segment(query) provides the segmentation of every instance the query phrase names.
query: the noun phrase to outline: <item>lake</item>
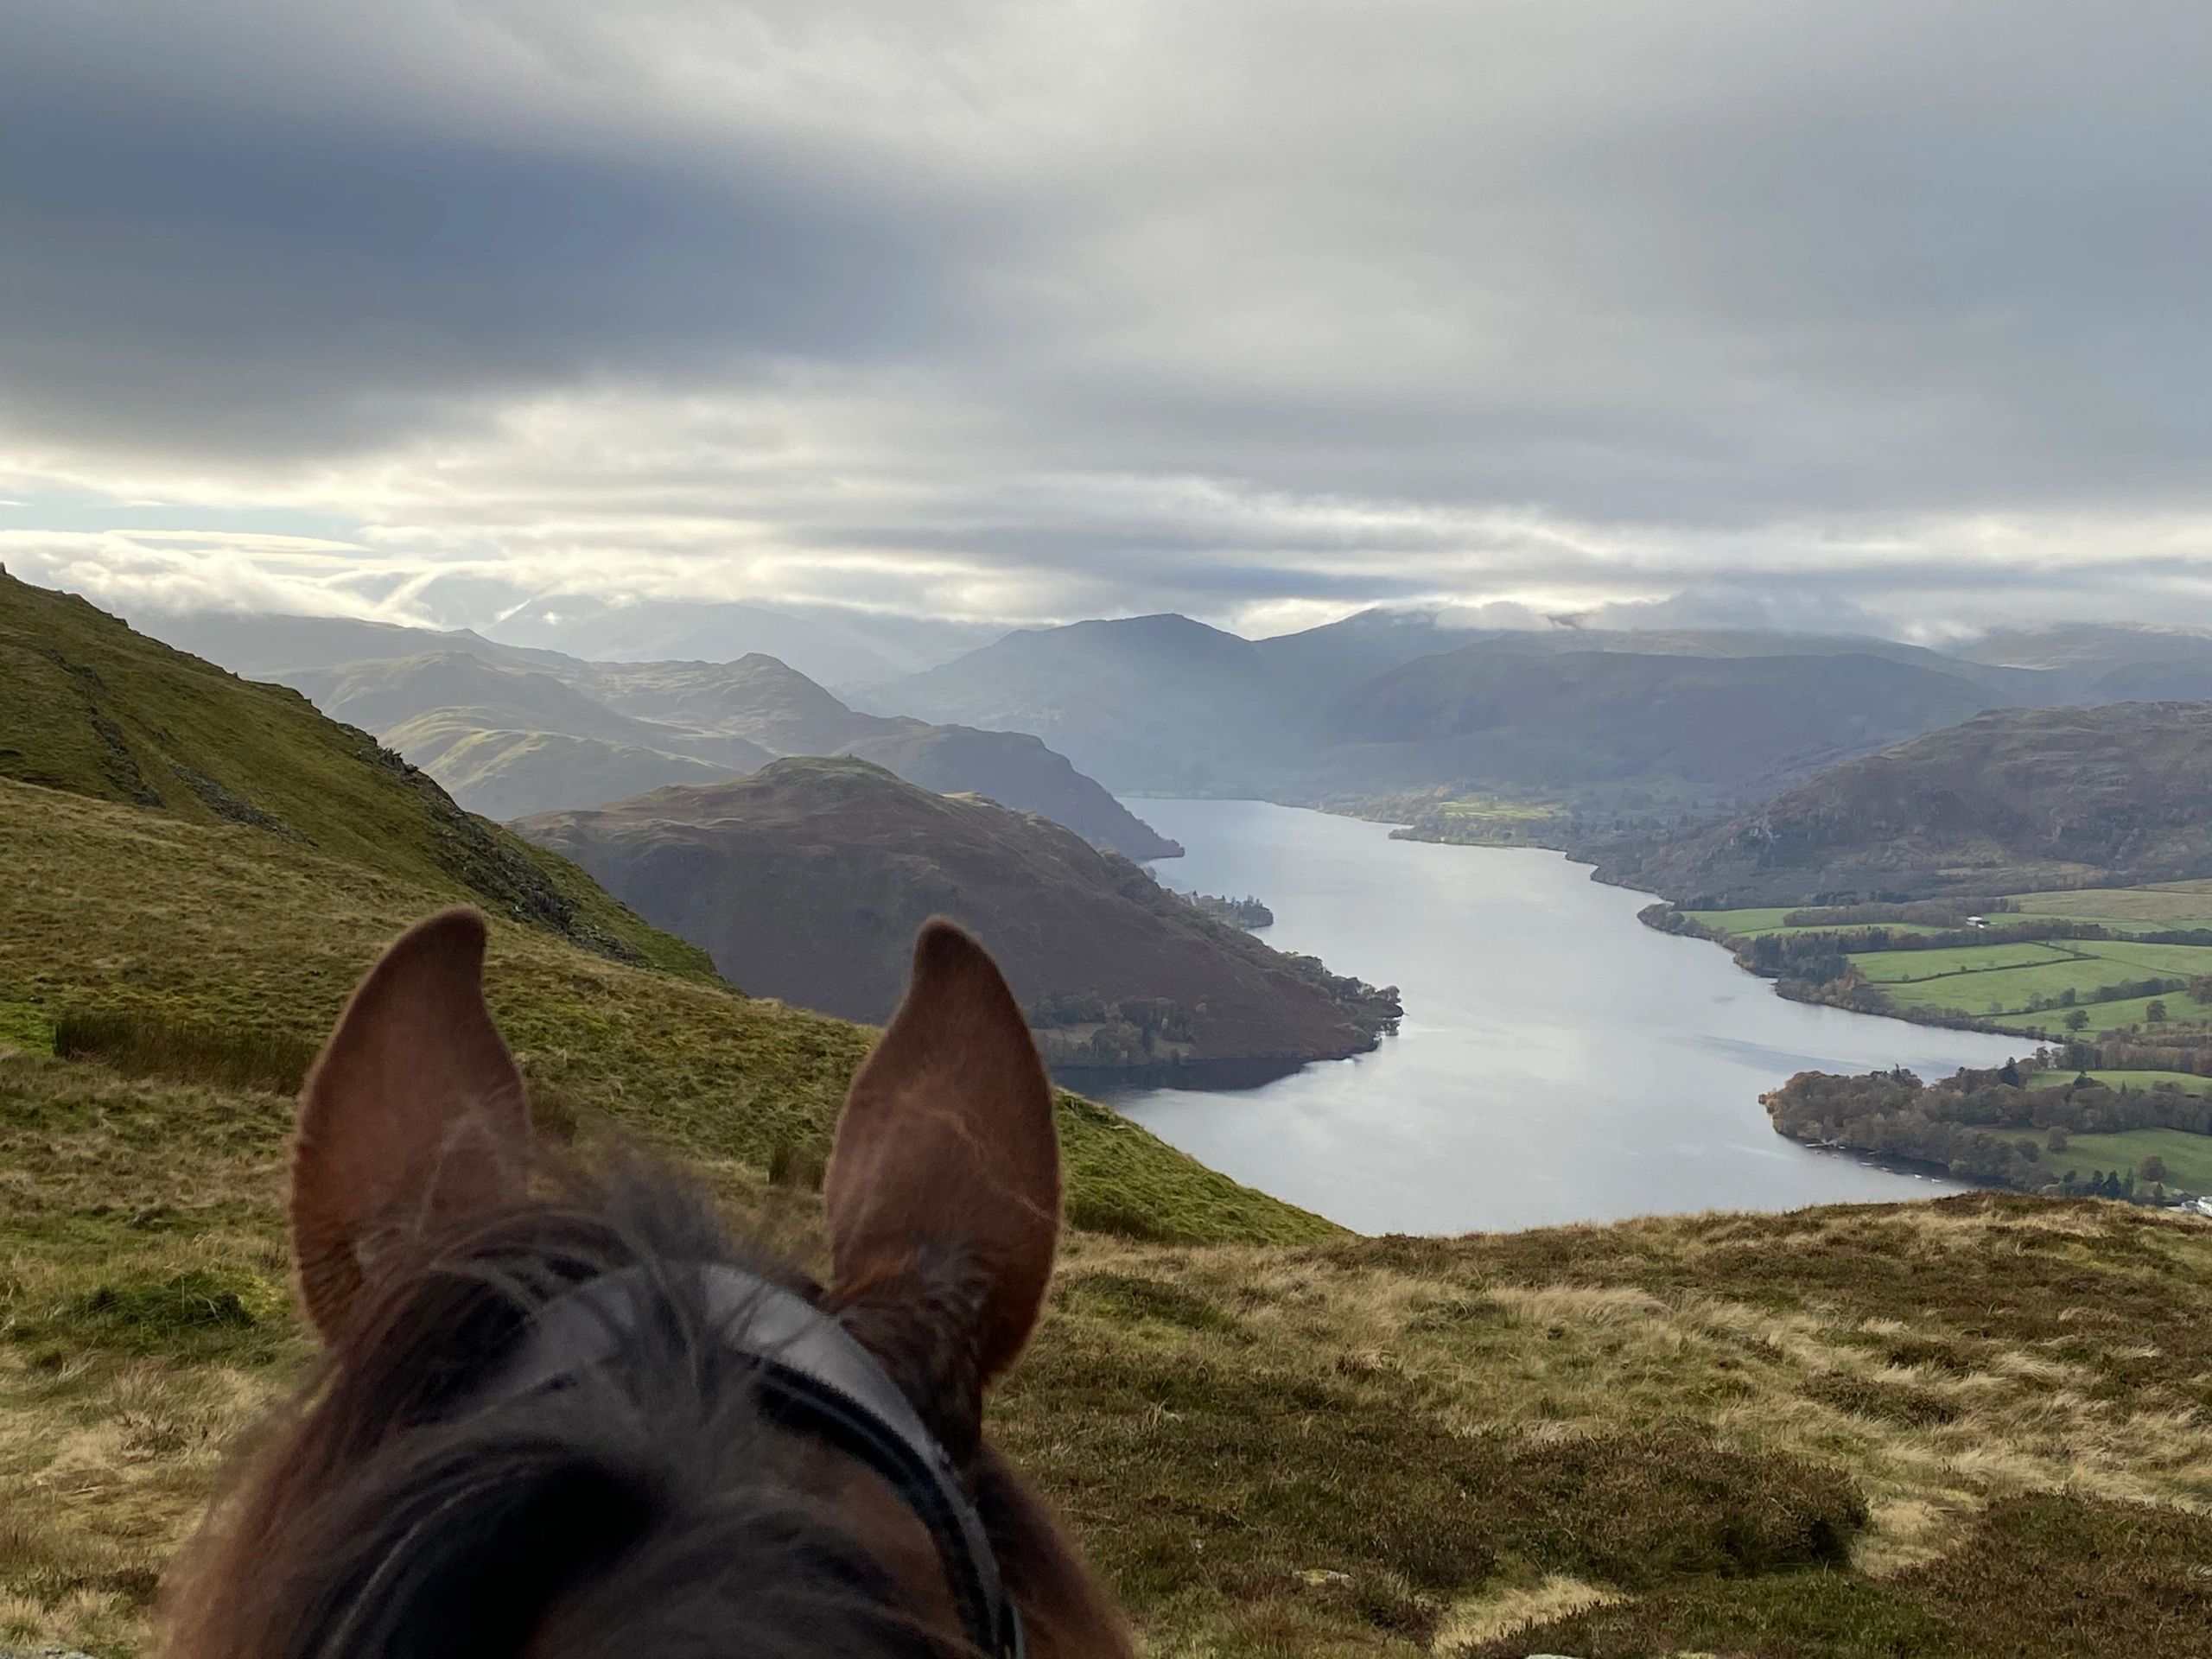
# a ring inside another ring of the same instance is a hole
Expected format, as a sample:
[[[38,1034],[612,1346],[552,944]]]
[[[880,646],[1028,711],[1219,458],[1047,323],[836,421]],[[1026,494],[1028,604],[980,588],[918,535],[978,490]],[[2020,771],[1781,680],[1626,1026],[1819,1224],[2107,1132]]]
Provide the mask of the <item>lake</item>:
[[[1783,1001],[1713,944],[1658,933],[1634,919],[1649,896],[1599,884],[1557,853],[1392,842],[1386,826],[1259,802],[1133,799],[1130,807],[1188,853],[1152,867],[1173,888],[1261,898],[1278,918],[1258,936],[1279,948],[1319,955],[1333,971],[1402,988],[1406,1019],[1377,1052],[1235,1091],[1146,1087],[1104,1092],[1115,1107],[1217,1170],[1363,1232],[1460,1232],[1714,1209],[1780,1210],[1815,1203],[1924,1198],[1960,1187],[1804,1148],[1774,1134],[1758,1096],[1802,1069],[1856,1073],[1902,1063],[1928,1078],[2001,1062],[2020,1046],[2013,1039],[1929,1027]]]

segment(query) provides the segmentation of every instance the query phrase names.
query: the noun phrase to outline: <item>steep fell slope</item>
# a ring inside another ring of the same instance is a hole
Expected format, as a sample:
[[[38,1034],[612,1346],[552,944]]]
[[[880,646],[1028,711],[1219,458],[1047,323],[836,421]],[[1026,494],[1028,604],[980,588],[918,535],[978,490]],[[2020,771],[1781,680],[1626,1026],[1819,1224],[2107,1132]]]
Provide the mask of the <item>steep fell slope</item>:
[[[2088,709],[2000,710],[1830,769],[1749,815],[1688,841],[1617,857],[1600,875],[1685,902],[1712,900],[1731,906],[1802,903],[1813,896],[1916,896],[1950,890],[1974,894],[2108,881],[2178,879],[2212,874],[2212,704],[2127,703]]]
[[[242,823],[360,867],[388,873],[454,899],[465,897],[619,958],[706,970],[696,953],[640,922],[570,866],[460,808],[433,780],[359,730],[327,719],[293,690],[246,681],[148,638],[79,598],[32,587],[0,573],[0,778],[156,809],[188,822]]]
[[[723,781],[753,769],[753,766],[718,764],[654,748],[547,732],[462,725],[451,710],[408,721],[385,735],[402,753],[434,752],[425,768],[471,810],[502,822],[582,804],[617,801],[661,788]]]
[[[858,760],[786,760],[729,785],[663,791],[610,808],[523,819],[520,831],[581,862],[616,893],[708,951],[750,989],[849,1018],[880,1020],[894,1007],[913,930],[929,914],[948,914],[976,931],[996,956],[1055,1060],[1064,1065],[1160,1067],[1210,1062],[1287,1063],[1371,1049],[1390,1016],[1373,998],[1206,916],[1135,868],[1046,820],[981,800],[933,794]]]

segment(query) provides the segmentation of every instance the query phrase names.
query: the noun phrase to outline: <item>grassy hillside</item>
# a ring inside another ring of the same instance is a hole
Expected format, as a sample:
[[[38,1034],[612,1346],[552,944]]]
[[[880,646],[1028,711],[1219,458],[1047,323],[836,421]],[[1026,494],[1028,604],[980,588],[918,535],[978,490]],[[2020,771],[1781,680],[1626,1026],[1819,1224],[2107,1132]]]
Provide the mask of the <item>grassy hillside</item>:
[[[632,745],[534,730],[469,728],[442,741],[450,727],[433,732],[442,717],[432,714],[407,722],[390,734],[392,742],[404,747],[417,734],[429,737],[441,751],[424,768],[469,809],[503,822],[580,803],[595,804],[623,800],[659,788],[722,781],[749,769]]]
[[[2212,862],[2212,705],[2123,702],[2101,708],[1991,712],[1876,755],[1843,763],[1725,826],[1609,861],[1600,876],[1706,908],[1802,904],[1819,896],[1913,897],[2202,877]]]
[[[37,1038],[66,1014],[127,1013],[188,1028],[319,1039],[379,944],[447,897],[248,828],[190,824],[139,810],[0,782],[0,836],[22,878],[0,904],[0,1028]],[[681,978],[587,955],[534,928],[499,924],[494,931],[492,1002],[535,1080],[575,1111],[639,1128],[665,1147],[763,1168],[780,1151],[817,1142],[869,1036],[851,1025],[734,995],[716,982]],[[1325,1224],[1226,1180],[1113,1115],[1068,1096],[1063,1112],[1077,1219],[1172,1238],[1311,1237],[1331,1230]]]
[[[2212,1479],[2212,1227],[2112,1205],[1977,1198],[1931,1205],[1665,1220],[1459,1241],[1332,1241],[1328,1229],[1196,1166],[1128,1124],[1069,1102],[1063,1118],[1077,1221],[1066,1248],[1050,1316],[992,1420],[1111,1576],[1155,1652],[1233,1656],[1734,1652],[1821,1659],[2075,1652],[2083,1624],[2132,1655],[2191,1656],[2212,1613],[2205,1497]],[[159,1575],[240,1433],[305,1355],[289,1297],[278,1204],[289,1104],[280,1094],[20,1053],[0,1060],[0,1642],[137,1651]],[[374,946],[425,903],[420,889],[259,831],[0,783],[0,836],[25,878],[0,889],[0,1032],[35,1049],[59,1011],[151,1011],[181,1028],[317,1034]],[[803,1255],[813,1249],[813,1195],[763,1182],[763,1160],[819,1129],[864,1039],[855,1030],[582,953],[535,929],[495,925],[490,988],[556,1133],[601,1114],[690,1157],[736,1217]]]
[[[245,681],[147,638],[79,599],[25,585],[0,572],[0,779],[152,809],[188,823],[238,823],[358,868],[387,873],[446,901],[470,897],[498,914],[527,921],[615,957],[710,977],[702,954],[645,925],[565,862],[461,810],[435,783],[356,729],[330,721],[294,690]]]
[[[626,901],[710,951],[720,968],[752,988],[849,1018],[880,1020],[896,1006],[915,929],[931,914],[946,914],[973,930],[995,953],[1052,1059],[1065,1067],[1165,1067],[1201,1063],[1293,1063],[1371,1050],[1395,1007],[1203,914],[1127,861],[1099,851],[1059,825],[982,800],[937,794],[859,760],[788,758],[730,784],[662,791],[610,807],[524,819],[518,830],[578,861]]]
[[[1034,1472],[1128,1602],[1154,1652],[1238,1656],[1726,1653],[1796,1659],[2079,1653],[2085,1627],[2103,1650],[2173,1659],[2197,1654],[2212,1605],[2207,1375],[2212,1375],[2212,1228],[2114,1205],[1980,1197],[1937,1205],[1664,1220],[1463,1240],[1164,1246],[1086,1233],[1068,1239],[1048,1319],[991,1419],[995,1435]],[[161,1567],[215,1481],[229,1446],[306,1352],[289,1300],[278,1199],[287,1103],[272,1095],[118,1076],[99,1065],[0,1055],[0,1154],[11,1195],[0,1214],[0,1640],[134,1651]],[[804,1255],[813,1250],[813,1200],[711,1155],[700,1166],[734,1215]]]

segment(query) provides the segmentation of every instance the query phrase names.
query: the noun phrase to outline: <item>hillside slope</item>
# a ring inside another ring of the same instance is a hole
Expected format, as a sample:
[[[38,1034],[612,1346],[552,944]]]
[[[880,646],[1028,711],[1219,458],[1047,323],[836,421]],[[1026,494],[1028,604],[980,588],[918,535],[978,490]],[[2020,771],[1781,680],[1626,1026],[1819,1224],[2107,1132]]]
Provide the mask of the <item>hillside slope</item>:
[[[327,720],[295,690],[244,680],[148,638],[80,599],[29,586],[0,572],[0,777],[160,810],[188,823],[245,824],[359,867],[388,873],[448,899],[471,898],[498,913],[523,919],[619,959],[709,972],[698,953],[642,923],[570,866],[460,808],[434,781],[357,729]]]
[[[195,1030],[314,1043],[328,1029],[353,983],[390,937],[453,897],[450,888],[326,855],[297,842],[246,826],[194,823],[158,812],[0,780],[0,845],[8,848],[16,880],[0,885],[0,1031],[37,1043],[65,1015],[99,1013],[137,1015]],[[779,1149],[811,1143],[827,1128],[871,1034],[849,1024],[737,995],[712,976],[686,978],[585,953],[542,929],[494,920],[490,999],[536,1084],[574,1113],[603,1117],[667,1148],[763,1169]],[[1077,1222],[1187,1238],[1312,1238],[1333,1231],[1326,1224],[1228,1180],[1109,1112],[1066,1096],[1060,1125],[1070,1153],[1071,1212]]]
[[[585,803],[619,801],[659,788],[725,781],[753,769],[753,765],[719,764],[655,748],[537,730],[517,730],[465,724],[456,711],[440,711],[402,723],[385,735],[402,753],[434,752],[424,767],[469,809],[501,822]]]
[[[911,760],[924,786],[978,792],[1063,823],[1096,844],[1141,860],[1179,855],[1182,849],[1151,830],[1110,794],[1023,731],[967,731],[935,736],[923,721],[861,713],[782,661],[757,652],[733,661],[591,662],[555,652],[502,645],[476,636],[342,620],[268,616],[157,618],[159,626],[219,646],[241,671],[267,672],[306,692],[327,713],[369,728],[466,798],[470,808],[493,813],[522,802],[528,811],[593,805],[623,798],[597,791],[635,779],[648,786],[701,780],[697,771],[649,754],[706,761],[718,777],[741,775],[776,755],[870,752],[897,769]],[[499,734],[475,746],[466,768],[444,765],[447,748],[476,733]],[[568,745],[529,741],[534,733],[577,741]]]
[[[1238,1659],[1513,1659],[1536,1651],[1617,1659],[1690,1652],[1785,1659],[2070,1659],[2086,1649],[2152,1659],[2198,1659],[2212,1611],[2204,1377],[2212,1368],[2212,1226],[2126,1206],[1980,1195],[1936,1204],[1669,1218],[1490,1237],[1319,1241],[1297,1246],[1154,1244],[1080,1230],[1065,1238],[1046,1318],[989,1414],[994,1438],[1031,1473],[1128,1606],[1147,1651]],[[256,1414],[296,1376],[310,1347],[292,1312],[281,1205],[289,1104],[279,1097],[7,1052],[0,1043],[0,1160],[11,1177],[0,1234],[9,1270],[0,1343],[0,1413],[16,1492],[0,1572],[0,1638],[119,1658],[145,1651],[154,1587]],[[818,1262],[813,1194],[772,1187],[709,1154],[696,1166],[740,1225]],[[504,932],[493,962],[493,999],[515,1012]],[[620,1097],[632,1058],[601,1050],[610,1098]]]
[[[1033,732],[1084,772],[1116,788],[1205,793],[1265,787],[1296,759],[1295,720],[1319,692],[1253,642],[1177,615],[1158,615],[1019,632],[943,666],[875,690],[875,702],[931,721]]]
[[[1320,734],[1338,747],[1333,775],[1402,786],[1443,775],[1536,787],[1634,779],[1675,780],[1730,790],[1764,791],[1835,760],[1967,717],[1989,705],[1989,695],[1971,682],[1915,664],[1860,654],[1754,657],[1529,651],[1490,641],[1403,665],[1361,687],[1328,711]]]
[[[1948,890],[1975,894],[2109,881],[2172,880],[2212,874],[2212,704],[2127,703],[2087,709],[1995,711],[1873,755],[1831,768],[1751,814],[1684,842],[1620,855],[1599,868],[1601,878],[1645,888],[1681,903],[1731,906],[1801,903],[1815,895],[1920,896]]]
[[[1290,1064],[1371,1049],[1388,1016],[1338,982],[1204,914],[1125,861],[1099,852],[1053,823],[982,800],[934,794],[858,760],[790,760],[728,785],[664,791],[609,808],[525,818],[517,829],[579,862],[615,893],[704,949],[752,989],[850,1019],[882,1020],[896,1004],[913,929],[929,914],[948,914],[976,931],[999,960],[1053,1060],[1065,1065],[1173,1066],[1200,1063]]]
[[[1826,764],[2005,703],[2057,701],[2060,676],[1957,660],[1904,645],[1745,631],[1457,631],[1418,613],[1370,613],[1300,633],[1250,642],[1177,616],[1134,618],[1015,634],[950,664],[875,690],[875,702],[931,718],[1033,730],[1087,771],[1122,789],[1321,799],[1454,785],[1540,791],[1632,783],[1738,792],[1770,791]]]

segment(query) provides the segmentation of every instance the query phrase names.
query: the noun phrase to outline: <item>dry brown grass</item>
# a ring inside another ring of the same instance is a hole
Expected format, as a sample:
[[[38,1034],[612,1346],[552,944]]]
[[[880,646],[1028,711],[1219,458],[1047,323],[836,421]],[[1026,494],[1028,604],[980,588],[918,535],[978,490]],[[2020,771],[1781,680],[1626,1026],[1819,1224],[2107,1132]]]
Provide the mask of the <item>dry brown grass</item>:
[[[1180,1247],[1071,1235],[1046,1325],[996,1413],[998,1433],[1061,1503],[1161,1653],[1500,1652],[1537,1639],[1560,1651],[1649,1652],[1745,1631],[1745,1652],[1968,1654],[1990,1605],[2040,1605],[2013,1583],[2043,1537],[2102,1541],[2141,1596],[2212,1595],[2175,1561],[2212,1541],[2212,1227],[2113,1205],[1980,1197],[1931,1205],[1670,1219],[1467,1239]],[[0,1642],[56,1642],[123,1653],[140,1643],[157,1573],[215,1482],[228,1449],[306,1352],[290,1309],[277,1206],[288,1103],[272,1095],[119,1076],[99,1065],[0,1055]],[[701,1166],[734,1215],[803,1256],[813,1249],[814,1195],[724,1158]]]
[[[1166,1247],[1074,1234],[1033,1353],[996,1408],[997,1433],[1063,1506],[1161,1653],[1508,1652],[1538,1637],[1560,1651],[1636,1652],[1738,1624],[1773,1654],[1978,1652],[1958,1623],[2027,1548],[1987,1529],[2024,1498],[2069,1505],[2035,1527],[2133,1538],[2145,1515],[2173,1517],[2180,1550],[2212,1543],[2212,1228],[2114,1205],[1979,1198],[1936,1205],[1675,1219],[1454,1241],[1379,1240],[1311,1247]],[[0,1642],[60,1642],[119,1654],[140,1643],[156,1579],[243,1431],[306,1352],[290,1310],[276,1202],[287,1103],[269,1095],[122,1077],[97,1065],[10,1055],[0,1070]],[[703,1168],[733,1213],[802,1255],[812,1251],[815,1197],[724,1160]],[[2161,1555],[2131,1568],[2141,1582],[2191,1592]]]

